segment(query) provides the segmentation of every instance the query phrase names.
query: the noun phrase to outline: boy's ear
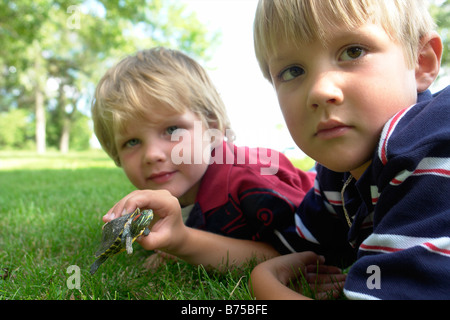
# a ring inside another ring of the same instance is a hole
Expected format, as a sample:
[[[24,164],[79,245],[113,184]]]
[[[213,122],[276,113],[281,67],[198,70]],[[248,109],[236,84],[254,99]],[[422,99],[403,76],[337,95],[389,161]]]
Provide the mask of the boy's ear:
[[[433,32],[421,38],[420,46],[418,54],[418,60],[415,72],[417,88],[418,92],[422,92],[427,90],[434,81],[438,75],[440,68],[441,59],[443,50],[442,40],[441,39],[437,32]]]

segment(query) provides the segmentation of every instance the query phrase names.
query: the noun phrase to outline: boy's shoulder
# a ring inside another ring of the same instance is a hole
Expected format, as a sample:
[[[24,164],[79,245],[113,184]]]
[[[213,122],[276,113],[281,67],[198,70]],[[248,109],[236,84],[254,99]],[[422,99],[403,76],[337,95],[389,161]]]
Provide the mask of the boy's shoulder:
[[[419,94],[418,101],[415,105],[400,111],[386,123],[383,129],[377,151],[377,159],[384,165],[395,159],[402,161],[407,158],[420,160],[425,157],[449,157],[448,150],[450,135],[450,114],[449,110],[450,106],[450,86],[433,95],[429,91]],[[418,165],[412,161],[411,166]]]
[[[307,191],[313,187],[315,177],[315,173],[303,171],[293,166],[291,162],[281,153],[273,149],[240,147],[230,144],[224,143],[223,158],[216,158],[224,161],[215,161],[210,164],[202,179],[197,199],[200,202],[206,201],[212,205],[209,207],[216,207],[222,205],[228,201],[230,196],[234,198],[238,198],[243,194],[255,193],[256,194],[270,194],[274,196],[283,198],[297,206]],[[272,174],[262,174],[262,170],[266,170],[271,169]]]
[[[269,183],[274,180],[279,180],[289,183],[299,179],[305,183],[312,187],[312,181],[314,181],[315,173],[303,171],[295,167],[289,159],[282,153],[274,149],[257,147],[253,148],[245,146],[237,146],[231,143],[223,142],[223,148],[214,150],[212,156],[211,163],[204,178],[206,180],[219,178],[236,181],[247,180],[266,181]]]
[[[314,181],[316,176],[315,172],[309,172],[301,170],[293,165],[291,161],[282,153],[276,150],[267,148],[259,148],[237,147],[235,145],[236,162],[234,163],[232,172],[233,180],[244,186],[248,184],[253,184],[266,186],[283,193],[288,189],[292,191],[295,196],[299,198],[303,196],[307,191],[313,187]],[[246,156],[244,162],[239,158],[239,154],[245,151]]]

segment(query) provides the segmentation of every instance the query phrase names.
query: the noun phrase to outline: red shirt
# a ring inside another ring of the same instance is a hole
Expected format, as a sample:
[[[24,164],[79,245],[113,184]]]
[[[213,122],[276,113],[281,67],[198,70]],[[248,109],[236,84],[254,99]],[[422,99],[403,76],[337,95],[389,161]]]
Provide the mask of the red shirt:
[[[271,149],[240,147],[223,143],[223,161],[216,161],[210,164],[201,182],[195,204],[186,222],[188,226],[235,238],[262,241],[269,243],[281,253],[287,253],[293,251],[289,244],[291,235],[296,238],[294,215],[297,208],[307,192],[314,186],[315,173],[302,171],[294,167],[291,163],[283,154]],[[264,175],[260,173],[271,166],[277,165],[272,175]],[[265,164],[260,159],[273,159],[272,164]],[[215,154],[213,150],[213,159]]]

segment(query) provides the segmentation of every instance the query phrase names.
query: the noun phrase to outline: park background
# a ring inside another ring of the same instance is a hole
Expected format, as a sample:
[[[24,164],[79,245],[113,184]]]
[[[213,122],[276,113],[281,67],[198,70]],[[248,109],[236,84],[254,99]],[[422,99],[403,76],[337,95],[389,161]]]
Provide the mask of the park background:
[[[239,145],[269,147],[285,152],[298,167],[308,170],[313,165],[295,146],[288,134],[272,88],[260,73],[253,51],[252,26],[256,0],[41,0],[0,1],[0,296],[0,300],[49,299],[91,300],[154,299],[251,299],[248,282],[253,263],[221,274],[174,260],[150,272],[141,266],[149,254],[136,245],[133,256],[123,254],[109,259],[93,277],[88,273],[101,237],[102,215],[119,199],[134,189],[121,170],[100,150],[91,129],[90,108],[96,83],[108,68],[125,56],[141,49],[162,45],[182,50],[200,61],[211,76],[226,104]],[[433,92],[449,84],[449,59],[450,0],[430,0],[431,11],[437,20],[445,46],[442,72]],[[73,281],[73,266],[79,267],[79,281]]]
[[[289,135],[280,111],[273,88],[263,77],[256,62],[253,49],[252,26],[257,0],[101,0],[38,0],[18,0],[14,1],[2,1],[0,5],[0,36],[2,45],[0,51],[0,149],[36,150],[40,155],[48,150],[58,150],[65,154],[71,150],[83,150],[99,146],[91,131],[90,108],[96,84],[107,69],[124,57],[141,49],[162,45],[182,50],[198,60],[207,70],[226,104],[233,128],[237,136],[236,144],[257,147],[268,147],[283,151],[290,150],[296,156],[302,156]],[[449,54],[450,0],[430,0],[431,11],[437,20],[445,45],[442,73],[432,91],[437,91],[449,83]]]

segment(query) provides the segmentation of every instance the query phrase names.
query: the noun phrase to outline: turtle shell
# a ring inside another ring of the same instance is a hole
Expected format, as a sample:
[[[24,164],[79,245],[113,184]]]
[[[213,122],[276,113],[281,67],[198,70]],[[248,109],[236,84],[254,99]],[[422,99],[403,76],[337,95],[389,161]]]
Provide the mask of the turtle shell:
[[[126,249],[129,254],[133,253],[132,244],[138,236],[142,235],[140,234],[148,235],[150,231],[149,231],[148,227],[153,218],[153,210],[145,210],[141,213],[139,207],[132,213],[126,214],[109,222],[103,226],[102,235],[102,241],[100,247],[94,255],[99,258],[91,265],[90,273],[94,274],[102,263],[104,263],[109,257],[119,253]]]
[[[121,237],[124,230],[124,227],[126,223],[134,213],[129,213],[113,220],[104,225],[102,232],[102,239],[100,247],[95,254],[96,257],[100,256],[103,253],[112,247],[112,246],[117,247],[118,251],[125,248],[121,241]]]

